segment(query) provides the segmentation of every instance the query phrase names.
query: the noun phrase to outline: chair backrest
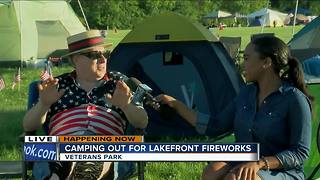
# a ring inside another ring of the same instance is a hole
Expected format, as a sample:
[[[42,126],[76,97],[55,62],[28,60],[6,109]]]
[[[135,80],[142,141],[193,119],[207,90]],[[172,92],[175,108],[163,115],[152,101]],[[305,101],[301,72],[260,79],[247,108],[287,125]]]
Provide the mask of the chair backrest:
[[[0,161],[0,178],[8,179],[15,178],[21,178],[25,179],[26,177],[23,168],[24,168],[22,163],[20,162],[22,161]]]
[[[319,153],[320,153],[320,122],[318,126],[317,139],[317,145]]]
[[[37,87],[37,86],[39,82],[40,81],[34,81],[29,84],[28,99],[28,103],[27,108],[28,110],[32,108],[37,102],[38,101],[39,93]]]
[[[28,99],[28,103],[27,108],[28,110],[32,108],[38,101],[39,97],[38,87],[37,87],[39,82],[41,81],[34,81],[29,84]],[[49,122],[45,122],[43,125],[43,129],[46,134],[49,134]]]
[[[220,37],[220,41],[224,46],[225,48],[228,52],[230,56],[234,59],[236,59],[239,53],[241,45],[241,37]]]
[[[258,34],[252,34],[251,37],[251,41],[254,41],[255,39],[267,36],[275,36],[275,33],[260,33]]]

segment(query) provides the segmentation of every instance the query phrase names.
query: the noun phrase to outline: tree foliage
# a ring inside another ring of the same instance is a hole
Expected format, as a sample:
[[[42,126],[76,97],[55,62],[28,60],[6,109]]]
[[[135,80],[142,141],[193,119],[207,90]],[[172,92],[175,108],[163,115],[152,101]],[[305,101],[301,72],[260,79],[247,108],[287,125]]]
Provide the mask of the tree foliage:
[[[188,17],[193,20],[201,22],[202,17],[213,11],[221,10],[228,11],[232,13],[236,13],[247,14],[268,6],[267,5],[268,0],[80,0],[80,1],[89,24],[91,28],[102,29],[112,28],[125,29],[130,29],[135,25],[142,21],[144,18],[168,11],[178,13]],[[280,1],[276,0],[270,0],[269,4],[269,8],[277,9],[281,11],[285,12],[289,9],[294,9],[296,0],[284,0]],[[299,0],[299,7],[308,8],[315,14],[320,14],[320,1],[312,0]],[[71,0],[70,4],[79,17],[84,23],[84,19],[77,0]]]

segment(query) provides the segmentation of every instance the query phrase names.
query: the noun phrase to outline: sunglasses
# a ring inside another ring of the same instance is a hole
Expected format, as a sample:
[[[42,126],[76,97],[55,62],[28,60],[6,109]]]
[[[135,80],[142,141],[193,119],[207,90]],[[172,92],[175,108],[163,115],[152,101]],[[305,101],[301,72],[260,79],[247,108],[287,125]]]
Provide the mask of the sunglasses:
[[[110,55],[110,51],[93,51],[89,52],[79,54],[87,57],[92,60],[97,59],[101,59],[99,58],[106,57],[104,58],[108,59]]]

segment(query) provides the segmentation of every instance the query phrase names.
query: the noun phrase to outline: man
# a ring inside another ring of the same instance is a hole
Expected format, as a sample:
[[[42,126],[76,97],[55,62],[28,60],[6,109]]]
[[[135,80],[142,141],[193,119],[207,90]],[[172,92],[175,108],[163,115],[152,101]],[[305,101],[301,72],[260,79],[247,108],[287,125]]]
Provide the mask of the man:
[[[112,44],[104,44],[104,40],[99,30],[92,30],[74,35],[67,38],[69,52],[67,55],[75,68],[73,72],[64,74],[55,78],[51,78],[38,85],[39,93],[39,100],[37,104],[26,113],[23,122],[24,131],[33,131],[39,129],[45,121],[49,121],[49,135],[123,135],[127,121],[137,128],[145,128],[148,121],[147,112],[141,107],[136,106],[130,103],[132,95],[128,86],[122,80],[114,81],[111,76],[107,71],[107,60],[104,56],[105,48],[110,47]],[[60,179],[64,179],[71,175],[65,169],[70,169],[71,165],[66,163],[58,166],[50,164],[50,169],[54,171],[54,177],[57,173]],[[65,170],[60,174],[60,170]]]

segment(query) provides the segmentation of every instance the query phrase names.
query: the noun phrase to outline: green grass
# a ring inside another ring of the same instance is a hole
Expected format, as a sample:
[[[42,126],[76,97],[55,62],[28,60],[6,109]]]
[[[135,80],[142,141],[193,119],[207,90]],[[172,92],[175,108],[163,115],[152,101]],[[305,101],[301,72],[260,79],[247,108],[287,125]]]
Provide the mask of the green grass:
[[[232,37],[240,37],[241,35],[242,40],[241,45],[241,49],[243,50],[249,42],[252,34],[257,34],[261,33],[261,27],[251,27],[231,28],[227,28],[223,30],[219,30],[216,28],[214,28],[213,32],[215,35],[219,37],[223,36]],[[263,33],[275,33],[276,36],[280,38],[285,42],[287,43],[292,37],[292,26],[288,26],[284,27],[277,27],[275,28],[265,27]],[[302,26],[296,26],[295,28],[295,32],[297,32],[304,27]]]
[[[28,92],[28,84],[33,81],[39,79],[40,69],[35,69],[31,68],[25,69],[21,69],[21,77],[20,90],[18,86],[13,90],[10,88],[16,69],[0,67],[0,74],[3,75],[6,82],[7,88],[0,92],[0,160],[21,160],[21,142],[19,141],[19,137],[22,133],[22,119],[26,111]],[[193,163],[181,162],[177,163],[167,162],[153,162],[151,163],[147,163],[145,170],[145,179],[152,179],[200,179],[201,173],[206,162]],[[222,31],[215,29],[212,31],[220,36],[242,36],[242,49],[244,49],[250,38],[251,34],[255,34],[261,31],[260,27],[241,28],[227,28]],[[273,32],[287,43],[291,38],[291,27],[277,28],[265,28],[263,32]],[[320,108],[319,104],[320,96],[320,85],[315,85],[309,88],[314,96],[315,95],[317,100],[314,110],[314,124],[319,123],[320,113]],[[119,30],[118,32],[108,31],[107,42],[113,42],[113,49],[130,30]],[[306,171],[308,175],[311,169],[318,163],[320,158],[315,146],[313,148],[311,157],[306,163]],[[61,68],[53,68],[53,74],[56,75],[70,71],[71,67],[65,67]],[[206,137],[190,140],[193,141],[202,140],[207,142],[213,140]],[[315,144],[315,136],[316,126],[313,126],[313,145]],[[294,32],[296,32],[302,28],[302,26],[297,26]],[[233,141],[232,137],[226,141]],[[320,173],[319,171],[316,177],[320,177]]]

